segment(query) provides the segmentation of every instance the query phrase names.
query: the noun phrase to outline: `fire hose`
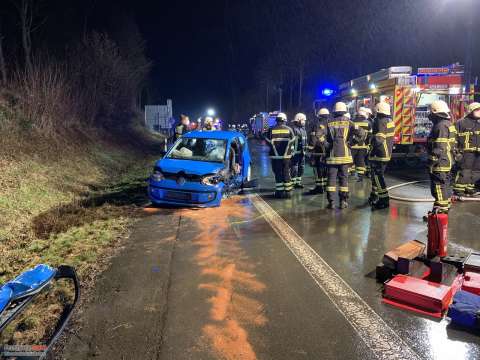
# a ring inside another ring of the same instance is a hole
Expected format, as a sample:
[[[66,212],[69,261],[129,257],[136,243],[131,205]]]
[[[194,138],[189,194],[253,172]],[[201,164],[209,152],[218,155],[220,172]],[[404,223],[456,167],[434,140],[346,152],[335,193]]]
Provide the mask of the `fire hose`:
[[[434,200],[432,197],[428,198],[415,198],[403,197],[395,195],[390,194],[390,199],[407,202],[433,202]],[[388,191],[396,189],[402,187],[410,185],[412,185],[424,182],[429,182],[429,180],[418,180],[416,181],[412,181],[404,183],[394,185],[387,188]],[[462,197],[455,197],[456,200],[463,201],[472,201],[470,202],[480,201],[480,198],[465,197],[461,196]]]

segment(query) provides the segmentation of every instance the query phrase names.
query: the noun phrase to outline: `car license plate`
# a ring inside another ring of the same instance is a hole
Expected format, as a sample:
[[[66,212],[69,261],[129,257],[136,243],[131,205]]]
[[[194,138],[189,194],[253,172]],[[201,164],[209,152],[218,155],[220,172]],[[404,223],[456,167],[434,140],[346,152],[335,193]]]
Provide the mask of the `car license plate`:
[[[185,200],[183,201],[191,200],[191,194],[186,192],[181,192],[167,191],[165,196],[167,199],[178,200]]]

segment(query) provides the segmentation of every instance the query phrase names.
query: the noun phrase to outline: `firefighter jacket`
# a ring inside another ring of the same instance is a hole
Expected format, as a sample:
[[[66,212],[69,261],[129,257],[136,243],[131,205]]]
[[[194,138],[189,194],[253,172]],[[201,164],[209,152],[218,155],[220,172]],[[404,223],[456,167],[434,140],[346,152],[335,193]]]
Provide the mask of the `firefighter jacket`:
[[[294,145],[294,154],[303,154],[306,152],[307,146],[307,133],[305,127],[301,126],[294,125],[290,128],[292,129],[295,136],[296,137]]]
[[[181,124],[175,127],[175,139],[177,139],[179,138],[188,132],[189,130],[188,126],[183,124]]]
[[[450,172],[454,162],[454,154],[456,146],[456,138],[457,132],[455,126],[451,124],[450,120],[438,118],[433,120],[433,126],[427,141],[427,147],[429,158],[429,164],[430,172]]]
[[[289,159],[293,156],[294,152],[294,145],[296,137],[292,129],[286,125],[280,124],[271,128],[268,133],[266,139],[270,146],[270,150],[269,155],[271,159]]]
[[[458,150],[463,153],[464,152],[480,152],[480,124],[477,120],[470,118],[472,117],[467,116],[456,123],[457,136]]]
[[[364,139],[362,139],[357,143],[352,145],[352,149],[368,149],[371,136],[372,128],[370,121],[366,118],[362,116],[356,116],[353,120],[354,123],[358,128],[363,129],[366,135]]]
[[[353,161],[350,148],[350,144],[355,132],[355,126],[353,122],[344,116],[342,115],[329,120],[327,121],[326,146],[326,163],[329,165],[338,165],[351,164]]]
[[[369,160],[373,161],[386,162],[390,161],[392,153],[393,147],[395,128],[394,123],[390,117],[381,114],[375,118],[372,125],[371,150]]]
[[[327,126],[328,118],[319,118],[315,125],[311,128],[309,136],[309,148],[312,158],[321,158],[325,157],[326,153],[326,140]]]

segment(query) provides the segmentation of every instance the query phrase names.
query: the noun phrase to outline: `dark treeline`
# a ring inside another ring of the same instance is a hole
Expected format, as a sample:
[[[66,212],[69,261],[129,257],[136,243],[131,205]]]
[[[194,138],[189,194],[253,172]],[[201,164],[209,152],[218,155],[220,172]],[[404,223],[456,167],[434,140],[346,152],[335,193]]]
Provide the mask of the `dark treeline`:
[[[145,88],[151,64],[145,55],[145,44],[135,19],[119,7],[113,10],[101,7],[93,0],[58,1],[36,0],[4,0],[0,6],[0,130],[4,141],[36,135],[49,138],[69,139],[68,134],[89,133],[100,130],[127,135],[133,127]]]

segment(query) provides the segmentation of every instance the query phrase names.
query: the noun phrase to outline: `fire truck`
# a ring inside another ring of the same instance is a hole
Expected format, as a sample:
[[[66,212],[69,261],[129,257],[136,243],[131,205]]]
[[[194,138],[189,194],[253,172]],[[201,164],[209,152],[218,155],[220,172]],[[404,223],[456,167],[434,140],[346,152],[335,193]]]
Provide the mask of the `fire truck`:
[[[362,105],[373,109],[378,102],[385,101],[391,105],[391,111],[395,126],[394,145],[395,143],[394,157],[410,157],[424,153],[426,141],[431,129],[432,125],[428,118],[429,106],[435,100],[443,100],[448,103],[452,112],[453,121],[462,118],[469,102],[473,101],[474,91],[473,85],[467,92],[464,83],[464,67],[458,63],[447,66],[432,68],[418,68],[415,74],[411,66],[396,66],[357,78],[340,85],[338,94],[341,100],[346,103],[353,116]]]
[[[250,119],[250,123],[253,134],[256,138],[262,138],[271,127],[275,126],[276,122],[276,117],[279,111],[269,113],[263,112],[256,114]]]

